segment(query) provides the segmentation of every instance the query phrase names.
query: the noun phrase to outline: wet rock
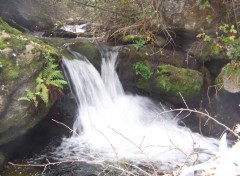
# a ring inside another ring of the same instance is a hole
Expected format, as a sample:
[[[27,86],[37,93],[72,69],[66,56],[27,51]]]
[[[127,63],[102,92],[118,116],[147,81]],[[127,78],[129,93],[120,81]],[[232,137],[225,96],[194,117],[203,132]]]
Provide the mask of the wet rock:
[[[54,30],[49,30],[44,32],[43,37],[55,37],[70,38],[76,38],[77,36],[77,34],[75,33],[69,32],[61,29],[58,29]]]
[[[97,176],[102,172],[104,168],[100,165],[94,164],[89,164],[85,162],[78,161],[67,164],[64,164],[64,163],[57,166],[56,166],[52,169],[47,170],[45,173],[46,176],[58,175],[67,176],[79,175],[84,176]]]
[[[183,104],[183,98],[188,102],[192,102],[199,103],[200,99],[200,95],[202,91],[203,83],[203,77],[202,73],[199,72],[194,70],[175,67],[171,65],[164,64],[160,64],[162,65],[159,65],[157,70],[154,74],[151,79],[147,80],[139,80],[138,85],[141,88],[145,89],[145,90],[153,93],[158,94],[165,98],[167,100],[172,102],[176,104]]]
[[[95,67],[99,69],[101,65],[101,56],[98,46],[96,44],[89,42],[76,42],[76,43],[69,45],[70,49],[81,54],[87,58]]]

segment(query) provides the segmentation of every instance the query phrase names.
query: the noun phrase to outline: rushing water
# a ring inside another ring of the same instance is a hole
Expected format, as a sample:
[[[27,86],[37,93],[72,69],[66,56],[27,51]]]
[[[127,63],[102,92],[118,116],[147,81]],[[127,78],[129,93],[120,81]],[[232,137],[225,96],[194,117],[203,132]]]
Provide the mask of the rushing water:
[[[171,168],[181,165],[185,163],[192,164],[197,161],[201,162],[206,160],[217,152],[218,141],[214,139],[204,137],[196,133],[191,132],[188,128],[178,126],[177,121],[171,113],[164,113],[164,108],[157,105],[149,98],[136,95],[125,94],[115,69],[117,65],[119,47],[105,47],[100,47],[102,58],[101,74],[99,73],[93,65],[83,56],[77,53],[73,53],[77,58],[73,60],[64,59],[63,62],[70,82],[78,104],[78,113],[73,128],[74,134],[69,138],[64,138],[61,146],[57,148],[54,154],[56,158],[69,159],[77,159],[100,162],[103,161],[112,161],[125,160],[135,162],[151,162],[160,163],[162,168]]]

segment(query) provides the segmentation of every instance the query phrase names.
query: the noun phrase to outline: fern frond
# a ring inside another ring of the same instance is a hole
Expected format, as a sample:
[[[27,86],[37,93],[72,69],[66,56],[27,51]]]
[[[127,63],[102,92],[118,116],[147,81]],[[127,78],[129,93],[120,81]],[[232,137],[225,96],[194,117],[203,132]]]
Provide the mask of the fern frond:
[[[31,100],[27,97],[21,97],[17,99],[19,100],[17,101],[26,101],[30,102]]]
[[[35,95],[35,93],[30,90],[26,90],[27,94],[26,98],[27,97],[29,100],[30,98],[30,101],[34,99]]]
[[[45,104],[48,104],[49,100],[48,91],[49,91],[47,87],[45,86],[47,85],[41,84],[40,87],[40,91],[38,95],[43,101]]]
[[[54,62],[48,62],[44,69],[43,68],[42,74],[44,78],[48,77],[49,74],[57,70],[58,70],[58,65],[53,63]]]
[[[41,78],[43,77],[41,73],[40,73],[38,77],[36,79],[37,84],[42,84],[44,80]]]
[[[61,71],[59,70],[54,70],[56,71],[52,71],[48,76],[46,80],[46,83],[49,84],[50,84],[51,81],[57,79],[64,79],[64,78]]]
[[[52,80],[50,83],[50,85],[52,85],[58,88],[59,88],[63,89],[63,85],[66,85],[67,83],[67,81],[59,79],[55,79],[57,80]]]

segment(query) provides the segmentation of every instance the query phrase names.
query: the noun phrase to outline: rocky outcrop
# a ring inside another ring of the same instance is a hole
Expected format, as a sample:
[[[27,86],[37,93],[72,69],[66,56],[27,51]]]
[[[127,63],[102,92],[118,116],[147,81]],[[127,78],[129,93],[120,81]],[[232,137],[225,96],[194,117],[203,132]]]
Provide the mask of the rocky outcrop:
[[[215,8],[217,6],[212,6],[212,4],[208,2],[210,1],[192,0],[169,0],[163,2],[163,15],[165,18],[166,22],[169,27],[170,28],[175,31],[179,31],[180,36],[181,34],[187,36],[192,34],[196,34],[196,32],[199,32],[201,28],[205,29],[209,28],[214,24],[211,22],[216,22],[220,15]]]
[[[10,27],[7,23],[0,19],[0,66],[1,64],[0,73],[0,141],[0,145],[7,143],[10,141],[23,134],[29,129],[31,128],[47,114],[50,105],[40,105],[38,109],[30,108],[29,103],[18,101],[19,97],[26,96],[26,90],[33,90],[35,87],[35,78],[44,67],[47,61],[46,57],[50,55],[57,58],[56,52],[49,46],[38,40],[28,36],[23,35],[23,34],[15,29]]]

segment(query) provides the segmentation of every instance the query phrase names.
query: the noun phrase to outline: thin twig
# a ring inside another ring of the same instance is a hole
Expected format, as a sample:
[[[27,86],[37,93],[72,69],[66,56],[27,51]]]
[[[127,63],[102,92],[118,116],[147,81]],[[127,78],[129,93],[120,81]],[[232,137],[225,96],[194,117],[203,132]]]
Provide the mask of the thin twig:
[[[79,134],[71,128],[65,124],[56,120],[52,119],[52,121],[56,122],[58,124],[62,125],[68,129],[71,130],[69,131],[77,135],[78,137],[79,135]]]
[[[224,127],[225,128],[235,136],[239,139],[240,139],[240,136],[234,132],[234,131],[224,124],[215,119],[208,114],[210,113],[205,113],[197,110],[195,109],[188,109],[184,108],[180,108],[178,109],[172,109],[159,113],[159,116],[166,113],[181,111],[186,111],[195,113],[205,116],[210,119],[214,121],[216,123]],[[206,109],[205,111],[207,112]]]

